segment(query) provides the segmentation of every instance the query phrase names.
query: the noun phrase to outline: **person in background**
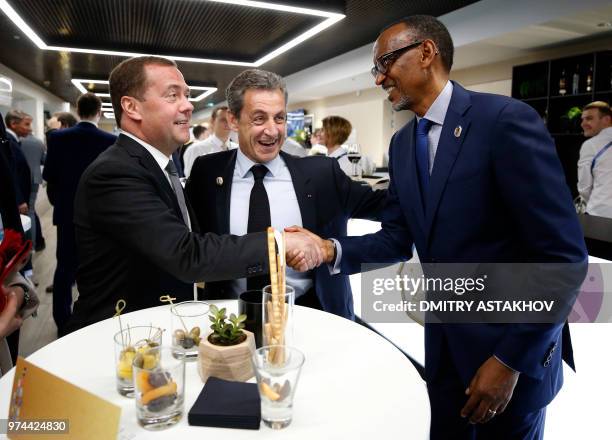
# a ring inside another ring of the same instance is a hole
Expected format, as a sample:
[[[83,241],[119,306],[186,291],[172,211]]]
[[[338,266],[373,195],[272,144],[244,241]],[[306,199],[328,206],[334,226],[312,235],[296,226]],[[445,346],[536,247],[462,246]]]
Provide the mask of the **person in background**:
[[[312,134],[310,140],[311,147],[308,155],[327,155],[327,149],[323,143],[323,128],[316,128]]]
[[[185,167],[184,156],[186,151],[195,143],[200,142],[206,139],[210,136],[210,131],[206,126],[200,125],[195,125],[192,130],[193,137],[189,141],[179,148],[178,152],[179,156],[179,162],[183,171],[183,178],[184,176],[184,171]]]
[[[29,135],[32,131],[31,126],[32,120],[31,116],[24,112],[17,110],[12,110],[7,113],[5,118],[6,128],[6,135],[9,142],[9,146],[11,158],[11,171],[13,178],[17,198],[17,202],[20,214],[28,216],[29,212],[29,201],[31,189],[31,178],[29,165],[21,149],[21,139]]]
[[[101,130],[97,127],[101,114],[101,99],[93,93],[87,93],[80,96],[77,102],[77,111],[81,121],[71,128],[58,129],[48,135],[48,153],[43,177],[47,182],[47,192],[50,203],[54,206],[53,223],[57,229],[57,248],[56,253],[57,263],[53,284],[53,316],[60,336],[65,334],[67,322],[71,315],[72,295],[72,287],[75,281],[78,262],[75,243],[74,210],[74,202],[78,183],[85,169],[105,150],[116,141],[116,136]],[[64,114],[58,117],[64,119]]]
[[[31,221],[33,249],[38,252],[43,250],[46,247],[39,218],[36,212],[36,201],[40,185],[42,182],[41,166],[44,165],[46,154],[45,146],[42,141],[30,134],[21,140],[21,149],[28,163],[31,176],[31,188],[29,200],[29,216]]]
[[[185,175],[189,177],[193,164],[197,157],[207,154],[221,151],[225,151],[238,148],[238,144],[230,140],[231,129],[228,123],[227,114],[228,109],[227,106],[219,106],[213,109],[211,116],[211,127],[212,133],[208,138],[203,141],[197,142],[190,146],[184,156],[185,168]]]
[[[348,149],[344,144],[349,137],[352,131],[352,124],[346,119],[339,116],[328,116],[322,120],[323,127],[320,135],[320,139],[325,145],[327,149],[327,156],[334,158],[338,161],[340,167],[348,176],[352,176],[352,168],[353,164],[348,160]],[[357,163],[358,171],[358,175],[371,175],[375,168],[371,159],[362,154],[361,160]]]
[[[77,124],[78,120],[72,113],[68,112],[55,112],[52,116],[47,122],[48,130],[52,130],[70,128]]]
[[[206,139],[210,136],[210,132],[206,126],[202,125],[197,125],[193,127],[193,136],[196,142],[202,141]]]
[[[23,228],[19,212],[13,173],[13,164],[14,159],[5,127],[4,122],[0,114],[0,243],[4,238],[5,230],[10,229],[23,235]],[[13,279],[6,284],[5,289],[12,292],[9,296],[9,301],[4,310],[0,315],[0,375],[8,370],[17,359],[19,343],[19,329],[22,320],[19,312],[23,299],[23,289],[14,289],[10,287],[11,283],[22,281],[27,284],[27,280],[19,275],[19,279]]]
[[[290,137],[286,136],[283,144],[281,150],[287,153],[297,157],[305,157],[308,155],[308,151],[298,142]]]
[[[602,101],[596,101],[585,106],[582,113],[582,125],[584,136],[590,138],[584,142],[580,150],[580,155],[578,163],[578,191],[581,197],[586,204],[586,213],[597,216],[612,218],[612,112],[609,104]]]

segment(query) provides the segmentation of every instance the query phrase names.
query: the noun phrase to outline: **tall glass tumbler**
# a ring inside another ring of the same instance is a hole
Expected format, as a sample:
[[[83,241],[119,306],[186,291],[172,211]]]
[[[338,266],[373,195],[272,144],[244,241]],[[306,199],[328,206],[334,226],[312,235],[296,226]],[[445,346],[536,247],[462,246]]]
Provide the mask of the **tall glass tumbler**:
[[[293,341],[293,316],[295,300],[295,290],[290,286],[286,286],[285,292],[273,292],[272,286],[266,286],[263,290],[262,314],[263,318],[262,333],[262,337],[263,345],[291,345]]]
[[[114,338],[115,352],[115,359],[116,381],[117,391],[122,395],[128,397],[133,397],[134,392],[133,379],[133,361],[136,355],[146,352],[152,348],[159,347],[162,342],[162,329],[152,326],[135,326],[131,327],[126,327],[121,331],[115,334]]]
[[[133,364],[136,408],[138,423],[143,427],[150,430],[164,429],[175,424],[182,418],[184,411],[185,377],[185,360],[175,358],[172,347],[159,347],[136,357]],[[145,363],[145,358],[148,354],[153,360],[150,364]]]

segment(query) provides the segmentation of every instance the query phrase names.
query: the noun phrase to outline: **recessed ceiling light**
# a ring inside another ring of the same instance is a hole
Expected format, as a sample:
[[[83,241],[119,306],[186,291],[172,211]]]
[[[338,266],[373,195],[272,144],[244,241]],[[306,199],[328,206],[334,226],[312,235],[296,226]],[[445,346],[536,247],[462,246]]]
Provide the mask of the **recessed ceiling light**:
[[[6,92],[8,93],[12,92],[13,88],[12,80],[8,78],[4,77],[0,77],[0,92]]]
[[[224,3],[247,7],[273,10],[325,18],[325,20],[256,60],[252,62],[179,56],[171,55],[163,55],[175,61],[231,65],[250,67],[258,67],[282,54],[345,18],[344,14],[329,12],[320,10],[259,1],[245,0],[200,0],[220,3]],[[155,55],[141,53],[105,50],[64,47],[47,45],[13,8],[6,0],[0,0],[0,8],[27,37],[38,47],[43,50],[97,54],[114,56],[129,57]]]
[[[196,94],[192,93],[193,96],[189,98],[189,101],[195,102],[199,102],[205,98],[218,90],[216,87],[190,86],[189,87],[191,91],[200,91],[201,93]],[[103,84],[107,85],[109,84],[108,80],[75,79],[70,80],[74,86],[82,93],[87,93],[87,90],[83,84]],[[110,98],[110,93],[95,93],[96,96]]]
[[[115,116],[113,112],[104,112],[103,114],[105,118],[111,119],[115,119]]]

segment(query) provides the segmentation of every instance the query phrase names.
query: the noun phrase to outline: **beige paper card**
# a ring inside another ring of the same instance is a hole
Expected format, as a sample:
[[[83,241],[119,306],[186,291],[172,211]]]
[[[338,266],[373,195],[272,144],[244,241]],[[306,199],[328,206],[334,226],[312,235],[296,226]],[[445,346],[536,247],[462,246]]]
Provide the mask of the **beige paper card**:
[[[72,439],[116,439],[119,429],[121,408],[38,367],[19,357],[16,366],[8,417],[9,439],[31,439],[36,440],[51,439],[55,440]],[[10,431],[19,428],[19,433]]]

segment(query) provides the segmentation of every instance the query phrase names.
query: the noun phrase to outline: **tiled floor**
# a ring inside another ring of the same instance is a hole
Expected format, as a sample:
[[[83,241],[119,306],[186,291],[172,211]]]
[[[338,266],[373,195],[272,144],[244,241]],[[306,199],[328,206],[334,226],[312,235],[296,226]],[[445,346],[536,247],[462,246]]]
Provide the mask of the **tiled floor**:
[[[51,342],[57,338],[57,329],[52,316],[52,294],[46,293],[45,288],[52,283],[56,262],[55,254],[56,250],[56,229],[52,223],[52,208],[46,196],[46,188],[42,188],[39,192],[36,207],[41,222],[43,234],[46,241],[46,247],[44,251],[35,253],[33,258],[34,280],[38,283],[37,290],[40,301],[37,317],[27,319],[21,328],[19,354],[25,357]]]

